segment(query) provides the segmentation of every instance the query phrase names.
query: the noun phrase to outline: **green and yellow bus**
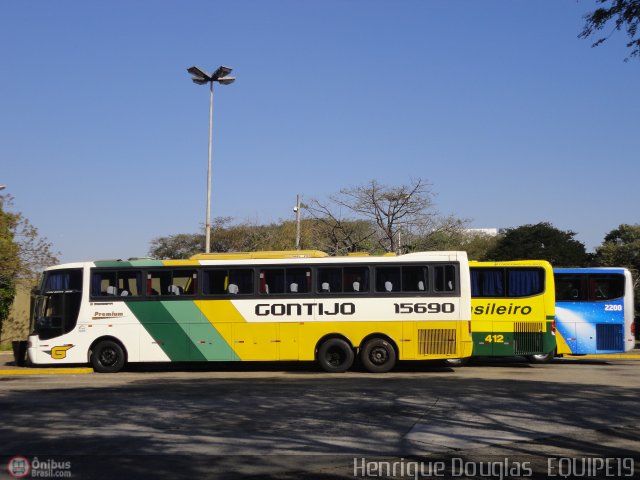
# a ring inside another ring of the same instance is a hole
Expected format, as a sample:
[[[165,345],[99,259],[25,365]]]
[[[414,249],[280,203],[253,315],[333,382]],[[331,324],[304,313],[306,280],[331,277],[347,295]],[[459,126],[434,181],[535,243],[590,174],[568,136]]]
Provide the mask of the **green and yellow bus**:
[[[471,309],[469,266],[465,252],[429,252],[377,257],[360,256],[332,257],[317,251],[199,254],[188,260],[164,260],[138,259],[88,262],[60,265],[46,269],[40,288],[35,292],[31,334],[27,348],[29,362],[35,365],[90,363],[97,372],[118,372],[129,362],[230,361],[274,361],[315,360],[326,372],[343,372],[352,367],[355,357],[369,372],[385,372],[393,368],[398,360],[424,360],[468,357],[472,349],[470,329]]]
[[[553,270],[548,261],[530,260],[520,261],[488,262],[470,261],[471,276],[473,357],[523,356],[533,363],[546,363],[553,359],[556,346],[555,323],[555,292]],[[462,364],[463,360],[455,360],[447,363]]]

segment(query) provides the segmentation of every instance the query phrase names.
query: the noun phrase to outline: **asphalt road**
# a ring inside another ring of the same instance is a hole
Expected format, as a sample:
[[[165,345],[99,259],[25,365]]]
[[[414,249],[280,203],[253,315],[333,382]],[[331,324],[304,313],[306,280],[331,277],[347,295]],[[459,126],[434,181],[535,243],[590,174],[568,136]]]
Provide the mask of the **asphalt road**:
[[[17,455],[26,458],[32,466],[53,465],[58,475],[66,470],[75,478],[320,478],[552,478],[586,478],[575,474],[580,465],[592,468],[587,478],[640,478],[640,461],[630,466],[628,459],[640,456],[640,380],[637,361],[616,359],[598,360],[569,360],[534,366],[521,362],[493,361],[456,369],[412,363],[388,374],[377,375],[355,372],[334,375],[322,373],[312,364],[259,364],[144,367],[118,374],[0,376],[0,460],[4,465]],[[593,458],[608,462],[608,473],[594,463],[571,464],[561,458]],[[14,478],[0,465],[0,478]],[[438,461],[446,467],[438,476]]]

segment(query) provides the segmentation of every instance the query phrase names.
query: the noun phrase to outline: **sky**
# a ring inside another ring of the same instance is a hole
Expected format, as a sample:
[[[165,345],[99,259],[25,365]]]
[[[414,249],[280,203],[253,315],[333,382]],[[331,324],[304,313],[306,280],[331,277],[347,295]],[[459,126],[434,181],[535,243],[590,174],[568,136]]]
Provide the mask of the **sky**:
[[[596,0],[262,0],[108,1],[0,1],[0,183],[14,199],[13,210],[22,212],[52,244],[62,262],[146,256],[152,238],[202,231],[205,217],[209,100],[208,87],[192,84],[186,69],[194,64],[209,72],[221,65],[232,67],[236,83],[214,87],[212,217],[230,216],[237,222],[267,223],[293,219],[296,195],[324,200],[341,189],[365,184],[373,179],[390,186],[404,185],[419,177],[431,185],[438,213],[469,219],[470,228],[506,228],[546,221],[563,230],[572,230],[590,252],[621,223],[640,223],[639,153],[640,59],[623,62],[628,53],[624,31],[597,48],[578,36]]]

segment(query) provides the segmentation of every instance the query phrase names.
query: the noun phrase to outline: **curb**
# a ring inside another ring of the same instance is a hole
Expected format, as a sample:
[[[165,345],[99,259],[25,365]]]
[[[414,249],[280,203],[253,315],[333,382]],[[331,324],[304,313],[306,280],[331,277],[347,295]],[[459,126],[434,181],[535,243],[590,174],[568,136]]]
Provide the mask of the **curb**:
[[[576,355],[564,354],[563,359],[577,359],[575,360],[584,359],[605,359],[640,360],[640,354],[596,354]]]
[[[0,370],[0,376],[5,375],[17,376],[24,375],[59,375],[82,374],[89,374],[95,371],[91,368],[40,368],[42,369],[34,368],[29,368],[27,369],[22,369]]]

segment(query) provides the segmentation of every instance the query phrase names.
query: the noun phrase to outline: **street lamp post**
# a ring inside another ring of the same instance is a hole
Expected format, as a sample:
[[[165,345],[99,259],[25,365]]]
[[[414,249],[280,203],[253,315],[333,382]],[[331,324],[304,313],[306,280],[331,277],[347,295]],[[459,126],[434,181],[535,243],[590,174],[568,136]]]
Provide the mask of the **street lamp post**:
[[[186,69],[192,76],[192,81],[199,85],[210,84],[209,130],[208,153],[207,184],[207,197],[205,227],[205,253],[210,253],[211,219],[211,180],[212,158],[212,127],[213,105],[213,83],[217,82],[223,85],[227,85],[235,81],[235,77],[228,76],[232,69],[221,65],[214,73],[210,74],[195,66]]]
[[[300,212],[301,206],[300,197],[299,193],[296,198],[296,205],[293,210],[296,215],[296,237],[295,246],[296,250],[300,250],[301,225],[300,222]]]

